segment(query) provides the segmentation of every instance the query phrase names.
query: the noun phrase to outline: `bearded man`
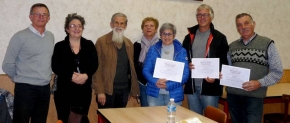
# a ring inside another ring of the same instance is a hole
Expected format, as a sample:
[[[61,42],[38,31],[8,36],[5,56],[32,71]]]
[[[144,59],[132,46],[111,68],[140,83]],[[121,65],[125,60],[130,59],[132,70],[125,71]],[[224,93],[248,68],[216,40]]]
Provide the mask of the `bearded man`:
[[[128,100],[132,97],[136,98],[139,93],[139,87],[137,77],[135,70],[133,59],[133,45],[131,41],[123,35],[125,28],[126,30],[128,20],[125,14],[121,13],[115,13],[111,19],[110,25],[113,30],[107,34],[104,35],[97,39],[95,46],[97,50],[99,66],[96,72],[93,77],[93,88],[97,97],[96,96],[96,101],[99,109],[106,108],[119,108],[126,107]]]

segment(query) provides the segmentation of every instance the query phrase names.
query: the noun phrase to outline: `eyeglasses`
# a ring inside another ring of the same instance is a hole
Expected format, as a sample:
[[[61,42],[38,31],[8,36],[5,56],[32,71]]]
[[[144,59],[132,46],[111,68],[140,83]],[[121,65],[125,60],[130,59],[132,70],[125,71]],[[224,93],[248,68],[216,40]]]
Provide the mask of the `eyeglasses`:
[[[171,33],[162,33],[161,36],[166,37],[166,36],[171,37],[174,35]]]
[[[206,18],[210,16],[210,14],[206,13],[204,14],[196,14],[197,19],[198,18],[202,18],[202,17]]]
[[[68,26],[71,28],[75,28],[73,29],[78,28],[82,29],[84,27],[82,25],[78,25],[72,24]]]
[[[49,15],[50,14],[42,13],[43,14],[39,13],[32,13],[34,14],[30,14],[35,16],[38,17],[48,17]]]

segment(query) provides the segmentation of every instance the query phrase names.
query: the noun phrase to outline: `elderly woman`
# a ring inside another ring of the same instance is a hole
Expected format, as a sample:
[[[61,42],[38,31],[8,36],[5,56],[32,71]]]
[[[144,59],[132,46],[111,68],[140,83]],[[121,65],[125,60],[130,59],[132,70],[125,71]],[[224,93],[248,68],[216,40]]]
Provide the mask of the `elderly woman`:
[[[72,109],[78,109],[82,114],[87,115],[90,106],[92,89],[91,88],[92,80],[92,76],[97,69],[98,65],[97,53],[95,48],[93,42],[82,37],[82,34],[84,29],[85,21],[83,17],[74,13],[70,14],[66,17],[64,28],[67,35],[64,40],[59,42],[55,44],[54,52],[52,58],[52,69],[55,74],[58,75],[57,82],[57,89],[54,93],[54,99],[57,112],[58,119],[64,121],[62,122],[67,123],[71,108]]]
[[[147,80],[147,88],[146,90],[147,98],[149,106],[163,106],[167,105],[170,99],[170,98],[174,98],[175,103],[179,105],[183,104],[182,103],[183,97],[183,85],[187,80],[189,76],[189,72],[187,55],[186,50],[182,47],[180,42],[178,40],[174,39],[176,34],[176,28],[173,24],[169,23],[164,23],[161,27],[159,32],[161,37],[161,41],[158,42],[154,45],[150,47],[145,59],[143,70],[143,74],[144,76]],[[154,78],[153,75],[154,69],[156,62],[157,57],[158,58],[159,58],[176,61],[185,63],[181,82],[177,82],[164,79],[160,78]]]
[[[146,91],[146,87],[147,81],[142,74],[143,64],[144,61],[149,48],[157,42],[159,41],[159,37],[158,36],[157,31],[159,24],[158,20],[152,17],[147,17],[143,19],[141,27],[143,34],[140,40],[136,41],[134,44],[134,62],[137,75],[139,83],[140,93],[140,102],[142,107],[144,107],[148,106]]]

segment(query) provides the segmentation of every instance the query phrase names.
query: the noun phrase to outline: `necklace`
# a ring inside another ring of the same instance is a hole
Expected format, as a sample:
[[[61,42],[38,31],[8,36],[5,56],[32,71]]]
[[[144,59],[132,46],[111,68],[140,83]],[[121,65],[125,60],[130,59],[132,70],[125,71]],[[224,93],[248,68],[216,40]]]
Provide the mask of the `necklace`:
[[[171,52],[169,51],[164,51],[165,54],[169,54]]]
[[[162,46],[162,50],[166,55],[170,54],[174,47],[172,46],[174,45],[171,45],[167,46]]]

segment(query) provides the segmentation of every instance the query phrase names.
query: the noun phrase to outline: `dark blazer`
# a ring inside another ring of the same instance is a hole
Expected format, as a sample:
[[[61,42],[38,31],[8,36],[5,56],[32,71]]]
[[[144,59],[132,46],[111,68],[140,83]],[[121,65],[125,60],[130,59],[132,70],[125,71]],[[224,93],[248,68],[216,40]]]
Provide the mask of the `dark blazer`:
[[[58,74],[57,83],[57,91],[71,91],[67,89],[79,90],[81,86],[82,87],[91,92],[92,76],[96,71],[98,66],[98,61],[97,52],[92,41],[86,39],[82,37],[81,36],[80,50],[78,54],[79,54],[79,65],[80,73],[86,73],[88,76],[88,78],[84,85],[79,85],[72,82],[71,83],[71,79],[74,71],[76,73],[75,55],[72,51],[72,50],[70,46],[68,35],[64,40],[59,42],[55,44],[54,52],[52,58],[52,70],[57,76]]]
[[[211,43],[210,44],[209,48],[209,52],[206,58],[219,58],[220,60],[220,71],[221,69],[221,65],[223,64],[227,65],[228,64],[227,57],[227,53],[229,49],[228,43],[225,35],[220,32],[219,31],[214,29],[214,26],[211,22],[210,27],[210,32],[213,38]],[[205,81],[207,80],[203,80],[202,85],[202,89],[201,94],[203,95],[216,96],[222,95],[222,87],[220,84],[220,83],[219,79],[215,79],[214,83],[209,83]],[[192,54],[192,43],[197,30],[200,27],[197,25],[189,28],[188,29],[189,34],[185,36],[185,38],[183,42],[183,46],[187,51],[189,62],[191,62]],[[185,84],[184,91],[185,94],[191,94],[195,93],[195,86],[194,79],[193,79],[190,77],[189,76],[188,82]],[[190,38],[193,37],[193,39]]]

